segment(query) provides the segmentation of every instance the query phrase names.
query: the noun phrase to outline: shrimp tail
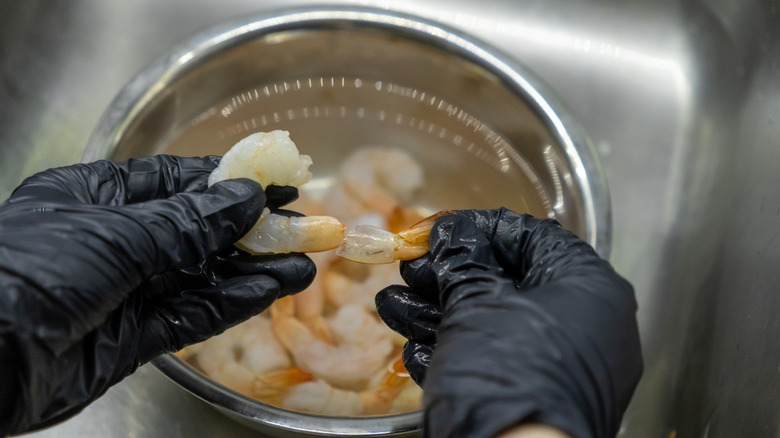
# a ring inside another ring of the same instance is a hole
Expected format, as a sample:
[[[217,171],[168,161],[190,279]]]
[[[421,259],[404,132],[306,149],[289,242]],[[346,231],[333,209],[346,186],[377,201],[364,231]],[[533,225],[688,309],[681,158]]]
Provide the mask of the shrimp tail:
[[[401,358],[400,357],[389,365],[387,371],[376,388],[372,390],[361,393],[360,397],[363,404],[363,415],[374,415],[387,413],[393,402],[399,395],[410,378]]]
[[[266,403],[279,405],[282,399],[287,393],[292,386],[313,380],[313,376],[309,373],[297,367],[263,374],[256,377],[253,387],[252,397]]]
[[[420,221],[409,228],[396,234],[368,225],[358,225],[348,228],[345,233],[343,242],[336,250],[335,254],[346,259],[361,263],[374,264],[392,263],[401,260],[410,260],[420,257],[429,251],[428,240],[431,229],[438,218],[448,214],[454,214],[449,210],[443,210]]]

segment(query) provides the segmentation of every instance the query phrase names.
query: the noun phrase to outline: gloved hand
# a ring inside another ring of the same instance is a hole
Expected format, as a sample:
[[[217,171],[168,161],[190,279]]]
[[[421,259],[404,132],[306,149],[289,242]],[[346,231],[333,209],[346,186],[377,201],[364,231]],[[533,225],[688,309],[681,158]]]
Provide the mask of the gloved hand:
[[[27,179],[0,208],[0,435],[25,432],[49,425],[75,414],[140,365],[157,356],[203,340],[261,312],[277,298],[306,288],[316,272],[312,261],[302,255],[255,257],[232,249],[232,245],[254,224],[267,201],[260,185],[249,180],[228,180],[207,189],[207,177],[220,160],[216,157],[198,158],[158,156],[117,164],[105,161],[48,170]],[[282,188],[276,192],[289,199],[291,190]]]
[[[426,435],[438,437],[491,437],[521,423],[543,423],[577,437],[614,437],[642,371],[642,365],[633,288],[585,243],[552,220],[540,220],[501,209],[464,211],[438,219],[430,235],[430,254],[402,265],[402,274],[409,287],[393,285],[377,294],[377,308],[387,324],[408,338],[403,357],[409,371],[418,383],[423,382]]]

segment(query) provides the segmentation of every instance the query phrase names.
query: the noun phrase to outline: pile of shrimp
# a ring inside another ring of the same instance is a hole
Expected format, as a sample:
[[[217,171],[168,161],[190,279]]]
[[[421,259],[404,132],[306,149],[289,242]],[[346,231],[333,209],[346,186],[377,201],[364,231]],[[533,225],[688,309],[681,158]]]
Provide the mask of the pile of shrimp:
[[[408,207],[423,182],[422,168],[411,155],[399,149],[380,147],[365,147],[355,151],[345,159],[332,185],[323,191],[309,190],[305,184],[310,159],[293,160],[288,177],[277,178],[274,184],[287,184],[296,177],[295,185],[301,185],[299,199],[286,207],[307,215],[306,222],[281,222],[271,225],[267,218],[275,216],[267,211],[252,231],[238,245],[255,253],[299,251],[320,251],[308,253],[317,265],[317,274],[311,286],[301,293],[278,300],[265,312],[204,342],[184,349],[177,355],[223,385],[265,403],[290,410],[330,416],[367,416],[396,414],[420,409],[422,392],[404,369],[400,356],[405,339],[387,327],[378,317],[374,303],[374,294],[387,285],[403,283],[396,260],[420,256],[416,250],[408,257],[399,254],[398,237],[428,214],[425,210]],[[289,140],[285,132],[276,131],[253,140],[283,144]],[[366,241],[381,241],[385,248],[378,260],[375,250],[366,250]],[[277,239],[269,245],[268,236],[287,235],[285,242]],[[225,174],[215,180],[246,175]],[[222,162],[232,159],[228,152]],[[242,162],[251,161],[245,154]]]

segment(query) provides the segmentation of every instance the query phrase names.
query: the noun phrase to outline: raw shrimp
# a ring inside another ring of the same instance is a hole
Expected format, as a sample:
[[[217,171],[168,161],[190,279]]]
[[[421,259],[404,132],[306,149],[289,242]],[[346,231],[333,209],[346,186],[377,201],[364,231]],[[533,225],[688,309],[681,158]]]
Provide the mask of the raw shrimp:
[[[282,401],[281,406],[287,409],[330,416],[358,416],[362,414],[362,407],[359,395],[353,391],[336,389],[323,380],[316,380],[311,382],[303,383],[292,387]]]
[[[366,214],[372,213],[369,209],[346,192],[340,181],[335,181],[326,191],[324,195],[323,210],[325,215],[336,216],[346,225],[354,225],[360,223],[364,218]]]
[[[398,359],[381,373],[380,382],[370,389],[361,391],[352,391],[335,388],[322,380],[304,383],[291,388],[281,404],[286,408],[315,413],[323,413],[327,415],[354,416],[365,415],[378,415],[387,413],[394,405],[394,401],[405,388],[410,379],[400,359]]]
[[[346,193],[359,202],[369,211],[378,213],[385,217],[389,217],[395,209],[404,203],[408,202],[416,191],[423,186],[424,182],[422,167],[409,153],[396,148],[382,147],[364,147],[349,155],[346,160],[342,163],[340,173],[340,181]]]
[[[335,345],[328,344],[317,338],[310,329],[294,316],[294,303],[288,296],[274,303],[271,308],[272,322],[272,329],[278,340],[291,353],[299,367],[334,386],[346,389],[358,389],[363,387],[380,368],[386,363],[386,359],[393,349],[393,344],[387,332],[381,328],[382,323],[359,306],[353,305],[341,307],[329,322]]]
[[[199,344],[196,351],[195,362],[203,372],[221,383],[239,392],[250,395],[254,389],[256,376],[275,370],[290,368],[292,364],[289,356],[284,348],[271,333],[271,322],[268,317],[260,315],[253,318]]]
[[[261,184],[264,188],[270,185],[288,185],[298,187],[311,179],[312,175],[308,168],[313,163],[309,156],[300,154],[286,131],[273,131],[269,133],[255,133],[238,142],[225,154],[217,168],[210,174],[208,182],[209,186],[222,180],[234,178],[249,178]],[[335,248],[343,239],[344,225],[335,218],[326,216],[298,217],[288,217],[274,214],[265,208],[260,218],[253,227],[237,244],[240,248],[256,254],[323,251]]]
[[[294,307],[295,317],[308,327],[317,338],[332,345],[333,341],[331,338],[330,331],[323,314],[325,305],[324,275],[317,275],[310,286],[305,290],[292,296]],[[317,268],[318,272],[322,272],[326,265],[329,258],[327,253],[318,253],[310,255]]]
[[[249,232],[238,241],[237,246],[249,252],[257,254],[324,251],[336,248],[341,244],[344,238],[344,225],[336,218],[325,216],[289,217],[271,213],[269,209],[265,208],[260,218]]]
[[[253,386],[251,396],[263,402],[278,406],[282,404],[284,398],[293,386],[306,382],[313,381],[313,376],[299,368],[296,367],[273,372],[269,372],[256,376]]]
[[[415,411],[420,409],[423,392],[421,388],[410,378],[404,385],[402,390],[394,400],[387,414],[397,414]]]
[[[428,252],[428,238],[431,229],[437,218],[453,212],[444,210],[421,221],[409,228],[396,234],[370,225],[357,225],[347,229],[343,242],[337,249],[335,255],[360,263],[375,264],[391,263],[400,260],[410,260],[421,256]]]
[[[386,264],[372,265],[352,263],[343,259],[341,262],[333,262],[328,269],[320,271],[323,291],[328,302],[337,308],[350,305],[362,306],[365,311],[376,314],[375,296],[378,291],[391,284],[405,284],[397,264]],[[378,324],[387,334],[395,347],[402,348],[407,339],[384,324]]]
[[[209,175],[208,184],[210,186],[217,182],[228,179],[241,178],[249,178],[261,184],[264,188],[270,185],[291,186],[299,187],[311,179],[313,174],[308,170],[313,160],[307,155],[301,155],[286,131],[275,130],[268,133],[259,132],[252,134],[241,140],[225,153],[216,169]]]
[[[345,261],[332,263],[329,269],[321,272],[323,292],[328,301],[338,307],[353,304],[361,305],[367,310],[375,310],[375,296],[376,292],[391,284],[403,284],[403,279],[400,274],[399,266],[391,264],[382,264],[376,265],[356,264]]]

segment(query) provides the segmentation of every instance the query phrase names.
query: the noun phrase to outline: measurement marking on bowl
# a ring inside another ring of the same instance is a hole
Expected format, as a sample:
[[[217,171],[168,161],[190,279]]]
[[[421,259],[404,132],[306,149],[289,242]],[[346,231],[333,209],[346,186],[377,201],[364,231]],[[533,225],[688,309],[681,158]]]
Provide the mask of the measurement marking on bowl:
[[[358,122],[367,129],[386,131],[386,135],[380,137],[387,145],[396,145],[394,139],[407,129],[427,137],[432,141],[422,140],[422,144],[449,145],[468,154],[497,172],[510,178],[505,184],[530,187],[517,192],[523,206],[514,208],[548,216],[555,216],[552,198],[556,193],[549,193],[523,154],[519,153],[503,135],[461,107],[442,97],[421,89],[381,80],[331,75],[294,78],[265,84],[243,91],[200,114],[196,119],[210,125],[211,134],[220,140],[233,142],[253,132],[280,129],[288,130],[294,135],[300,135],[299,123],[326,123],[321,127],[328,130],[338,125],[327,120],[342,120],[349,126],[356,127]],[[489,184],[467,184],[462,193],[476,193],[490,186]],[[437,159],[448,161],[455,157],[449,151],[441,150],[444,154]],[[528,196],[536,197],[538,208],[529,209]],[[315,137],[310,147],[317,147],[319,142]],[[192,141],[203,142],[201,138],[189,140],[192,149]],[[347,142],[352,134],[345,132]],[[399,128],[391,128],[385,124],[391,124]]]
[[[509,171],[509,161],[516,163],[533,183],[538,185],[538,179],[520,154],[506,152],[514,150],[502,137],[477,118],[443,98],[432,96],[425,91],[412,87],[376,80],[374,84],[374,90],[426,103],[437,110],[443,111],[474,132],[482,135],[487,143],[492,145],[495,157],[479,149],[478,157],[487,161],[498,170],[505,173]],[[443,139],[447,138],[448,132],[445,128],[402,113],[396,113],[394,122],[400,125],[406,123],[411,127]],[[330,76],[304,79],[311,90],[318,81],[321,89],[339,86],[346,89],[351,83],[353,89],[361,89],[364,80],[360,78],[353,78]],[[361,119],[372,117],[379,121],[385,121],[388,113],[382,109],[374,111],[361,106],[352,111],[343,104],[337,108],[338,117],[344,118],[352,116]],[[231,103],[221,110],[222,117],[229,117],[238,109],[263,97],[256,88],[231,99]],[[297,109],[287,109],[285,118],[277,112],[272,113],[273,122],[293,121],[299,114],[304,118],[309,118],[312,112],[316,118],[321,116],[321,108],[317,106],[304,106]],[[296,87],[290,87],[287,81],[262,86],[262,94],[268,99],[290,92],[302,92],[301,79],[294,79]],[[247,131],[245,125],[239,124],[225,129],[229,135],[238,135]],[[267,126],[268,122],[266,115],[252,117],[254,127]],[[451,142],[457,146],[462,146],[462,136],[454,135]],[[322,109],[325,117],[330,117],[332,109],[326,106]],[[469,151],[474,151],[475,145],[471,141],[464,147]]]

